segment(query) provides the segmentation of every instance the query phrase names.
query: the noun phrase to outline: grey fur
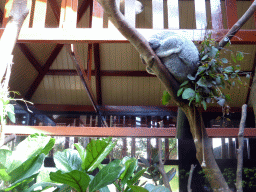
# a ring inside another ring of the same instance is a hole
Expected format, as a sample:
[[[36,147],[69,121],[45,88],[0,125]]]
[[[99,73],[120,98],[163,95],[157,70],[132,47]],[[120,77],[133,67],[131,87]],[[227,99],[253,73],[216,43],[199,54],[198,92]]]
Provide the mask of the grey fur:
[[[160,59],[163,64],[167,67],[169,71],[175,78],[175,79],[181,83],[187,79],[188,74],[194,75],[197,70],[198,66],[199,57],[199,53],[196,47],[193,42],[173,32],[165,31],[152,35],[148,41],[150,45]],[[152,70],[148,66],[146,69],[148,73],[154,74]]]

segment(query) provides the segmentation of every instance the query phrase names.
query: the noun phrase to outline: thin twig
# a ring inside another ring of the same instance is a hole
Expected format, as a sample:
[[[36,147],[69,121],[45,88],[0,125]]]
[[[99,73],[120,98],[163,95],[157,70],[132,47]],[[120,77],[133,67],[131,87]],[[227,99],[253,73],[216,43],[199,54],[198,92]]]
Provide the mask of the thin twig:
[[[191,164],[191,167],[188,180],[187,188],[188,192],[192,192],[191,186],[192,178],[193,173],[196,166],[197,165]]]
[[[245,103],[242,107],[242,112],[240,124],[239,128],[238,141],[239,147],[237,151],[237,169],[236,184],[237,192],[243,192],[242,185],[242,176],[243,162],[243,158],[244,140],[244,130],[245,124],[247,113],[247,106]]]

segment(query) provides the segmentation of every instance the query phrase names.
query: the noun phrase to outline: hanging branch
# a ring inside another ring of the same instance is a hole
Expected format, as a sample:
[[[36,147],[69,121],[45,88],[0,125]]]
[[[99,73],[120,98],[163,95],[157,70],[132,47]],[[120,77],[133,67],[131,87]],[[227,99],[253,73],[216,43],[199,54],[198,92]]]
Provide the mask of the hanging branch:
[[[187,188],[188,192],[192,192],[191,186],[192,178],[193,173],[196,166],[197,165],[191,164],[191,167],[188,180]]]
[[[244,14],[232,27],[228,32],[221,40],[219,43],[218,48],[219,49],[223,48],[234,36],[240,29],[250,18],[254,13],[256,10],[256,0],[251,4],[251,6],[249,8]]]
[[[236,184],[237,192],[243,192],[242,183],[242,175],[243,163],[243,159],[244,141],[244,129],[246,120],[247,112],[247,106],[245,103],[242,107],[242,112],[240,124],[239,129],[238,139],[238,143],[239,147],[237,151],[237,169]]]

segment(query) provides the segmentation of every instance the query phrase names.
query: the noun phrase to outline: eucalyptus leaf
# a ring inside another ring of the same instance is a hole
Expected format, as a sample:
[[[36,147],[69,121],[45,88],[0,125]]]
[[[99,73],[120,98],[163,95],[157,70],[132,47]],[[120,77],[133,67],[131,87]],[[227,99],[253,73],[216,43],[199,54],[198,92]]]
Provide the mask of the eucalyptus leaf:
[[[234,56],[233,52],[231,52],[231,57],[234,63],[237,63],[235,55]]]
[[[8,104],[5,109],[7,111],[7,115],[9,119],[10,119],[12,123],[16,123],[15,115],[14,110],[14,105],[10,104]]]
[[[50,175],[51,180],[56,182],[66,184],[74,188],[79,192],[86,192],[86,190],[88,186],[90,181],[90,177],[85,173],[81,171],[76,170],[70,171],[72,172],[63,173],[60,170],[56,172],[51,172]]]
[[[182,87],[188,84],[190,82],[187,80],[183,82],[180,86],[181,87]]]
[[[217,103],[221,106],[223,107],[225,103],[225,99],[220,99]]]
[[[203,61],[207,59],[208,57],[208,55],[204,55],[201,60]]]
[[[119,178],[122,173],[125,169],[124,165],[121,164],[121,160],[114,160],[107,165],[98,172],[91,182],[89,186],[89,192],[94,192],[112,183],[117,179]]]
[[[246,73],[246,78],[250,78],[251,77],[250,73]]]
[[[183,93],[182,96],[183,99],[189,99],[195,97],[195,91],[194,90],[190,88],[186,88]]]
[[[195,80],[197,78],[193,77],[190,73],[189,75],[188,73],[187,78],[191,80]]]
[[[183,93],[184,89],[185,88],[180,88],[177,93],[178,98],[182,93]]]
[[[171,99],[171,97],[169,93],[165,90],[163,92],[162,103],[163,105],[167,105]]]
[[[225,58],[223,58],[221,59],[222,63],[227,64],[228,62],[229,61]]]
[[[207,105],[205,100],[202,100],[201,103],[202,104],[205,111],[207,110]]]

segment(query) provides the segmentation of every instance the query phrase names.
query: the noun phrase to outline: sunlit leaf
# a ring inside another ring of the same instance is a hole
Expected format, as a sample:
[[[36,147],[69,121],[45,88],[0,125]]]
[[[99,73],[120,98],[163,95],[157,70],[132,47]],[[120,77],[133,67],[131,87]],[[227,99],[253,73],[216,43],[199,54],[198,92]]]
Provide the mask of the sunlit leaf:
[[[188,99],[194,97],[195,97],[195,91],[193,89],[189,88],[188,88],[186,89],[185,89],[182,95],[183,100],[184,99]]]

